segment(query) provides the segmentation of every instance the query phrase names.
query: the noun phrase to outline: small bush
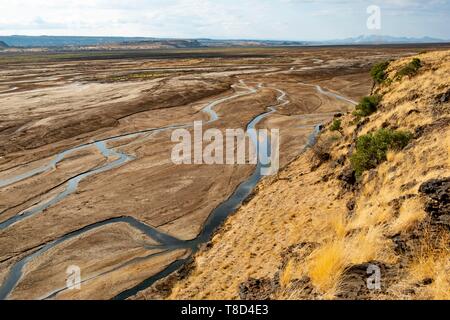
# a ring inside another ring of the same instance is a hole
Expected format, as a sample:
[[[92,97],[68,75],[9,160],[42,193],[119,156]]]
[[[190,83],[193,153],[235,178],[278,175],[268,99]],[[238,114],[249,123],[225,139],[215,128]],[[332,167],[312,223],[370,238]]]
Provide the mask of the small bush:
[[[387,160],[387,150],[400,150],[407,146],[412,138],[412,133],[401,131],[395,131],[388,129],[381,129],[374,133],[362,136],[357,140],[356,151],[351,158],[351,162],[352,166],[355,171],[357,176],[361,176],[364,171],[375,168],[381,163]]]
[[[400,79],[404,76],[411,76],[415,75],[422,66],[422,63],[420,59],[416,58],[413,59],[413,60],[401,69],[399,70],[397,74],[397,78]]]
[[[376,112],[380,102],[381,102],[381,96],[377,95],[373,95],[375,96],[368,96],[364,97],[361,101],[356,107],[356,111],[352,114],[357,117],[366,117]]]
[[[387,61],[385,62],[379,63],[373,66],[370,73],[374,81],[378,84],[380,84],[384,82],[387,78],[387,76],[386,71],[390,63]]]
[[[418,69],[421,67],[422,67],[422,61],[418,58],[414,58],[411,63],[411,65]]]
[[[335,131],[341,132],[342,128],[342,121],[339,119],[335,119],[332,124],[330,128],[330,130],[333,132],[337,132]]]

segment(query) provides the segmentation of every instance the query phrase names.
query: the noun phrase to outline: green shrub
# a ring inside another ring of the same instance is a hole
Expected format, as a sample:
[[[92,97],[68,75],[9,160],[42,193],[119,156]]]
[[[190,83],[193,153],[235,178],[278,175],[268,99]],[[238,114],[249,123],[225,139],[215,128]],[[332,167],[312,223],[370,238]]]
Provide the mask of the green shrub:
[[[373,95],[375,96],[368,96],[364,97],[361,101],[356,107],[356,111],[352,114],[357,117],[365,117],[369,116],[375,112],[376,112],[380,102],[381,102],[381,96],[377,95]]]
[[[342,128],[342,121],[339,119],[335,119],[332,124],[330,128],[331,131],[334,132],[336,131],[341,132]]]
[[[407,146],[412,138],[412,133],[401,131],[396,131],[388,129],[381,129],[376,132],[362,136],[357,140],[356,151],[351,157],[351,164],[358,177],[362,175],[364,171],[375,168],[387,159],[387,150],[400,150]]]
[[[400,79],[404,76],[411,76],[415,75],[422,66],[422,63],[420,59],[416,58],[413,59],[413,60],[401,69],[399,70],[397,74],[397,78]]]
[[[418,68],[422,67],[422,61],[418,58],[414,58],[411,63],[415,68],[420,69]]]
[[[387,76],[386,71],[390,63],[388,61],[384,61],[386,62],[379,63],[373,66],[370,73],[373,79],[377,84],[381,84],[382,83],[386,80]]]

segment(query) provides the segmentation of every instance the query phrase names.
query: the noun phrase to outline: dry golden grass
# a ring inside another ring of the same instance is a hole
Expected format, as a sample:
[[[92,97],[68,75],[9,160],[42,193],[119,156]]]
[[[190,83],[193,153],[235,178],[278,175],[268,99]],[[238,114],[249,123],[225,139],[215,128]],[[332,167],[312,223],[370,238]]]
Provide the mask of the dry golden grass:
[[[415,259],[411,264],[409,270],[410,281],[418,283],[427,279],[432,279],[433,281],[432,285],[419,293],[423,297],[431,296],[432,299],[450,299],[450,268],[450,253],[449,242],[450,240],[448,232],[442,231],[434,240],[432,235],[428,232],[425,233],[415,255]]]
[[[400,210],[398,218],[394,220],[390,226],[390,234],[398,234],[402,232],[407,232],[414,228],[419,222],[423,221],[426,217],[426,213],[423,208],[424,206],[423,201],[420,199],[414,198],[416,199],[409,199],[404,202]]]
[[[403,277],[391,288],[389,298],[402,299],[415,299],[450,300],[450,262],[449,235],[447,231],[442,230],[435,235],[430,229],[426,229],[420,242],[413,253],[413,258],[407,267],[407,270]],[[409,295],[412,288],[414,291],[414,296]]]
[[[280,278],[280,283],[283,288],[285,288],[289,286],[289,285],[296,277],[297,269],[294,260],[290,260],[282,272]]]
[[[343,236],[338,236],[334,241],[324,244],[311,254],[306,263],[308,268],[308,275],[316,289],[323,294],[323,298],[331,298],[338,292],[344,271],[351,266],[361,264],[372,261],[377,261],[387,263],[395,263],[396,259],[395,255],[392,249],[392,244],[384,237],[384,228],[380,226],[376,226],[360,231],[349,237]],[[296,278],[291,275],[296,271],[293,271],[293,265],[289,265],[289,269],[285,269],[285,273],[291,273],[289,279]],[[283,283],[288,281],[286,276]],[[301,263],[299,263],[297,268],[301,267]]]
[[[341,241],[332,242],[324,245],[311,255],[308,265],[309,272],[308,273],[312,283],[318,290],[326,296],[331,296],[337,289],[341,276],[345,269],[348,258],[346,255],[347,251],[345,242],[341,240]]]
[[[281,290],[273,295],[278,299],[334,299],[342,287],[343,275],[350,266],[376,261],[398,269],[398,274],[387,292],[375,294],[369,298],[378,299],[450,299],[449,269],[450,265],[448,233],[424,235],[419,245],[413,241],[409,254],[404,256],[396,252],[392,236],[399,234],[406,237],[424,223],[427,217],[424,207],[425,200],[419,193],[419,186],[430,179],[450,176],[449,148],[450,144],[450,127],[441,127],[414,140],[404,151],[387,153],[387,161],[374,170],[363,175],[360,188],[354,193],[348,191],[344,192],[340,183],[336,178],[337,169],[330,160],[314,170],[310,160],[313,156],[312,152],[306,153],[283,170],[277,179],[263,181],[254,199],[228,220],[225,226],[214,239],[212,248],[199,254],[196,260],[197,267],[191,277],[177,284],[170,299],[200,298],[239,299],[239,284],[250,278],[274,278],[279,270]],[[384,95],[381,110],[370,117],[368,122],[359,134],[364,134],[386,125],[413,132],[420,126],[434,123],[441,116],[430,109],[437,94],[444,92],[450,88],[450,51],[425,53],[419,56],[425,65],[414,78],[404,77],[402,81],[394,81],[378,90]],[[334,160],[347,153],[355,127],[351,125],[352,116],[342,118],[344,136],[330,145],[330,152]],[[282,267],[281,257],[288,247],[301,243],[315,243],[314,250],[293,257]],[[407,58],[390,64],[389,74],[392,79],[397,70],[412,59]],[[315,293],[309,296],[308,283],[294,281],[309,278]],[[347,202],[352,199],[356,202],[354,211],[348,215]],[[431,278],[433,283],[417,287],[417,282]],[[324,181],[323,176],[334,177]]]
[[[344,212],[339,212],[333,217],[331,217],[331,225],[336,237],[340,239],[345,237],[347,233],[348,229],[348,223],[346,215]]]
[[[386,263],[394,263],[396,259],[391,241],[385,237],[385,228],[382,226],[371,226],[352,237],[346,239],[347,243],[348,260],[349,264],[357,265],[372,261],[378,261]]]

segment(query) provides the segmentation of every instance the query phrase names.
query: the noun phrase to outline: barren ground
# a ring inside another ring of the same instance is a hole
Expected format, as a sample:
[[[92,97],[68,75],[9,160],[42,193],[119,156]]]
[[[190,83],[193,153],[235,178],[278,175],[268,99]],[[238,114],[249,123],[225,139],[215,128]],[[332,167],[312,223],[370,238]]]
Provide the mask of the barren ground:
[[[230,129],[245,128],[250,121],[277,104],[280,92],[285,92],[288,103],[259,123],[260,128],[279,128],[281,132],[281,165],[286,165],[301,153],[316,125],[330,121],[334,114],[351,110],[353,104],[332,94],[336,93],[349,100],[357,100],[371,91],[373,85],[367,73],[372,63],[382,60],[415,54],[424,49],[411,47],[343,48],[312,48],[202,50],[148,54],[112,56],[85,53],[78,55],[0,55],[0,286],[0,293],[11,299],[110,299],[150,278],[177,260],[188,257],[191,249],[170,246],[171,242],[191,240],[198,236],[212,210],[229,197],[241,182],[245,181],[255,169],[250,165],[174,165],[171,160],[171,129],[156,131],[149,130],[210,120],[202,110],[210,102],[240,94],[213,107],[220,120],[208,124],[207,128]],[[66,290],[66,269],[73,264],[81,268],[82,290]],[[129,223],[117,219],[127,217],[161,233],[164,241],[159,241]],[[69,184],[81,177],[74,191],[48,205],[44,205],[69,189]],[[111,153],[105,154],[95,142],[102,142]],[[62,159],[50,165],[57,155],[68,150]],[[6,288],[15,275],[12,288]],[[18,267],[22,262],[21,274],[17,276]],[[317,84],[325,91],[318,91]]]

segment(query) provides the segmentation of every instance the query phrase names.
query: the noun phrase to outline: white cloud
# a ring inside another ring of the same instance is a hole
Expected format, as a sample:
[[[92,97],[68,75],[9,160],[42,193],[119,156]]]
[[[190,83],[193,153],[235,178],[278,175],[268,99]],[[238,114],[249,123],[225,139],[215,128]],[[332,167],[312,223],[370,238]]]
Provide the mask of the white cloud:
[[[399,30],[403,32],[419,33],[421,29],[429,35],[432,30],[436,35],[450,37],[449,31],[444,26],[443,21],[449,18],[449,0],[430,0],[426,1],[410,0],[246,0],[73,0],[0,0],[0,34],[35,34],[76,35],[106,35],[176,37],[260,38],[299,39],[331,38],[365,33],[366,6],[370,4],[379,4],[387,16],[400,13],[409,15],[408,19],[413,22],[406,28],[407,20],[399,21],[397,27],[392,26],[383,33],[394,33]],[[435,22],[422,16],[436,16]]]

